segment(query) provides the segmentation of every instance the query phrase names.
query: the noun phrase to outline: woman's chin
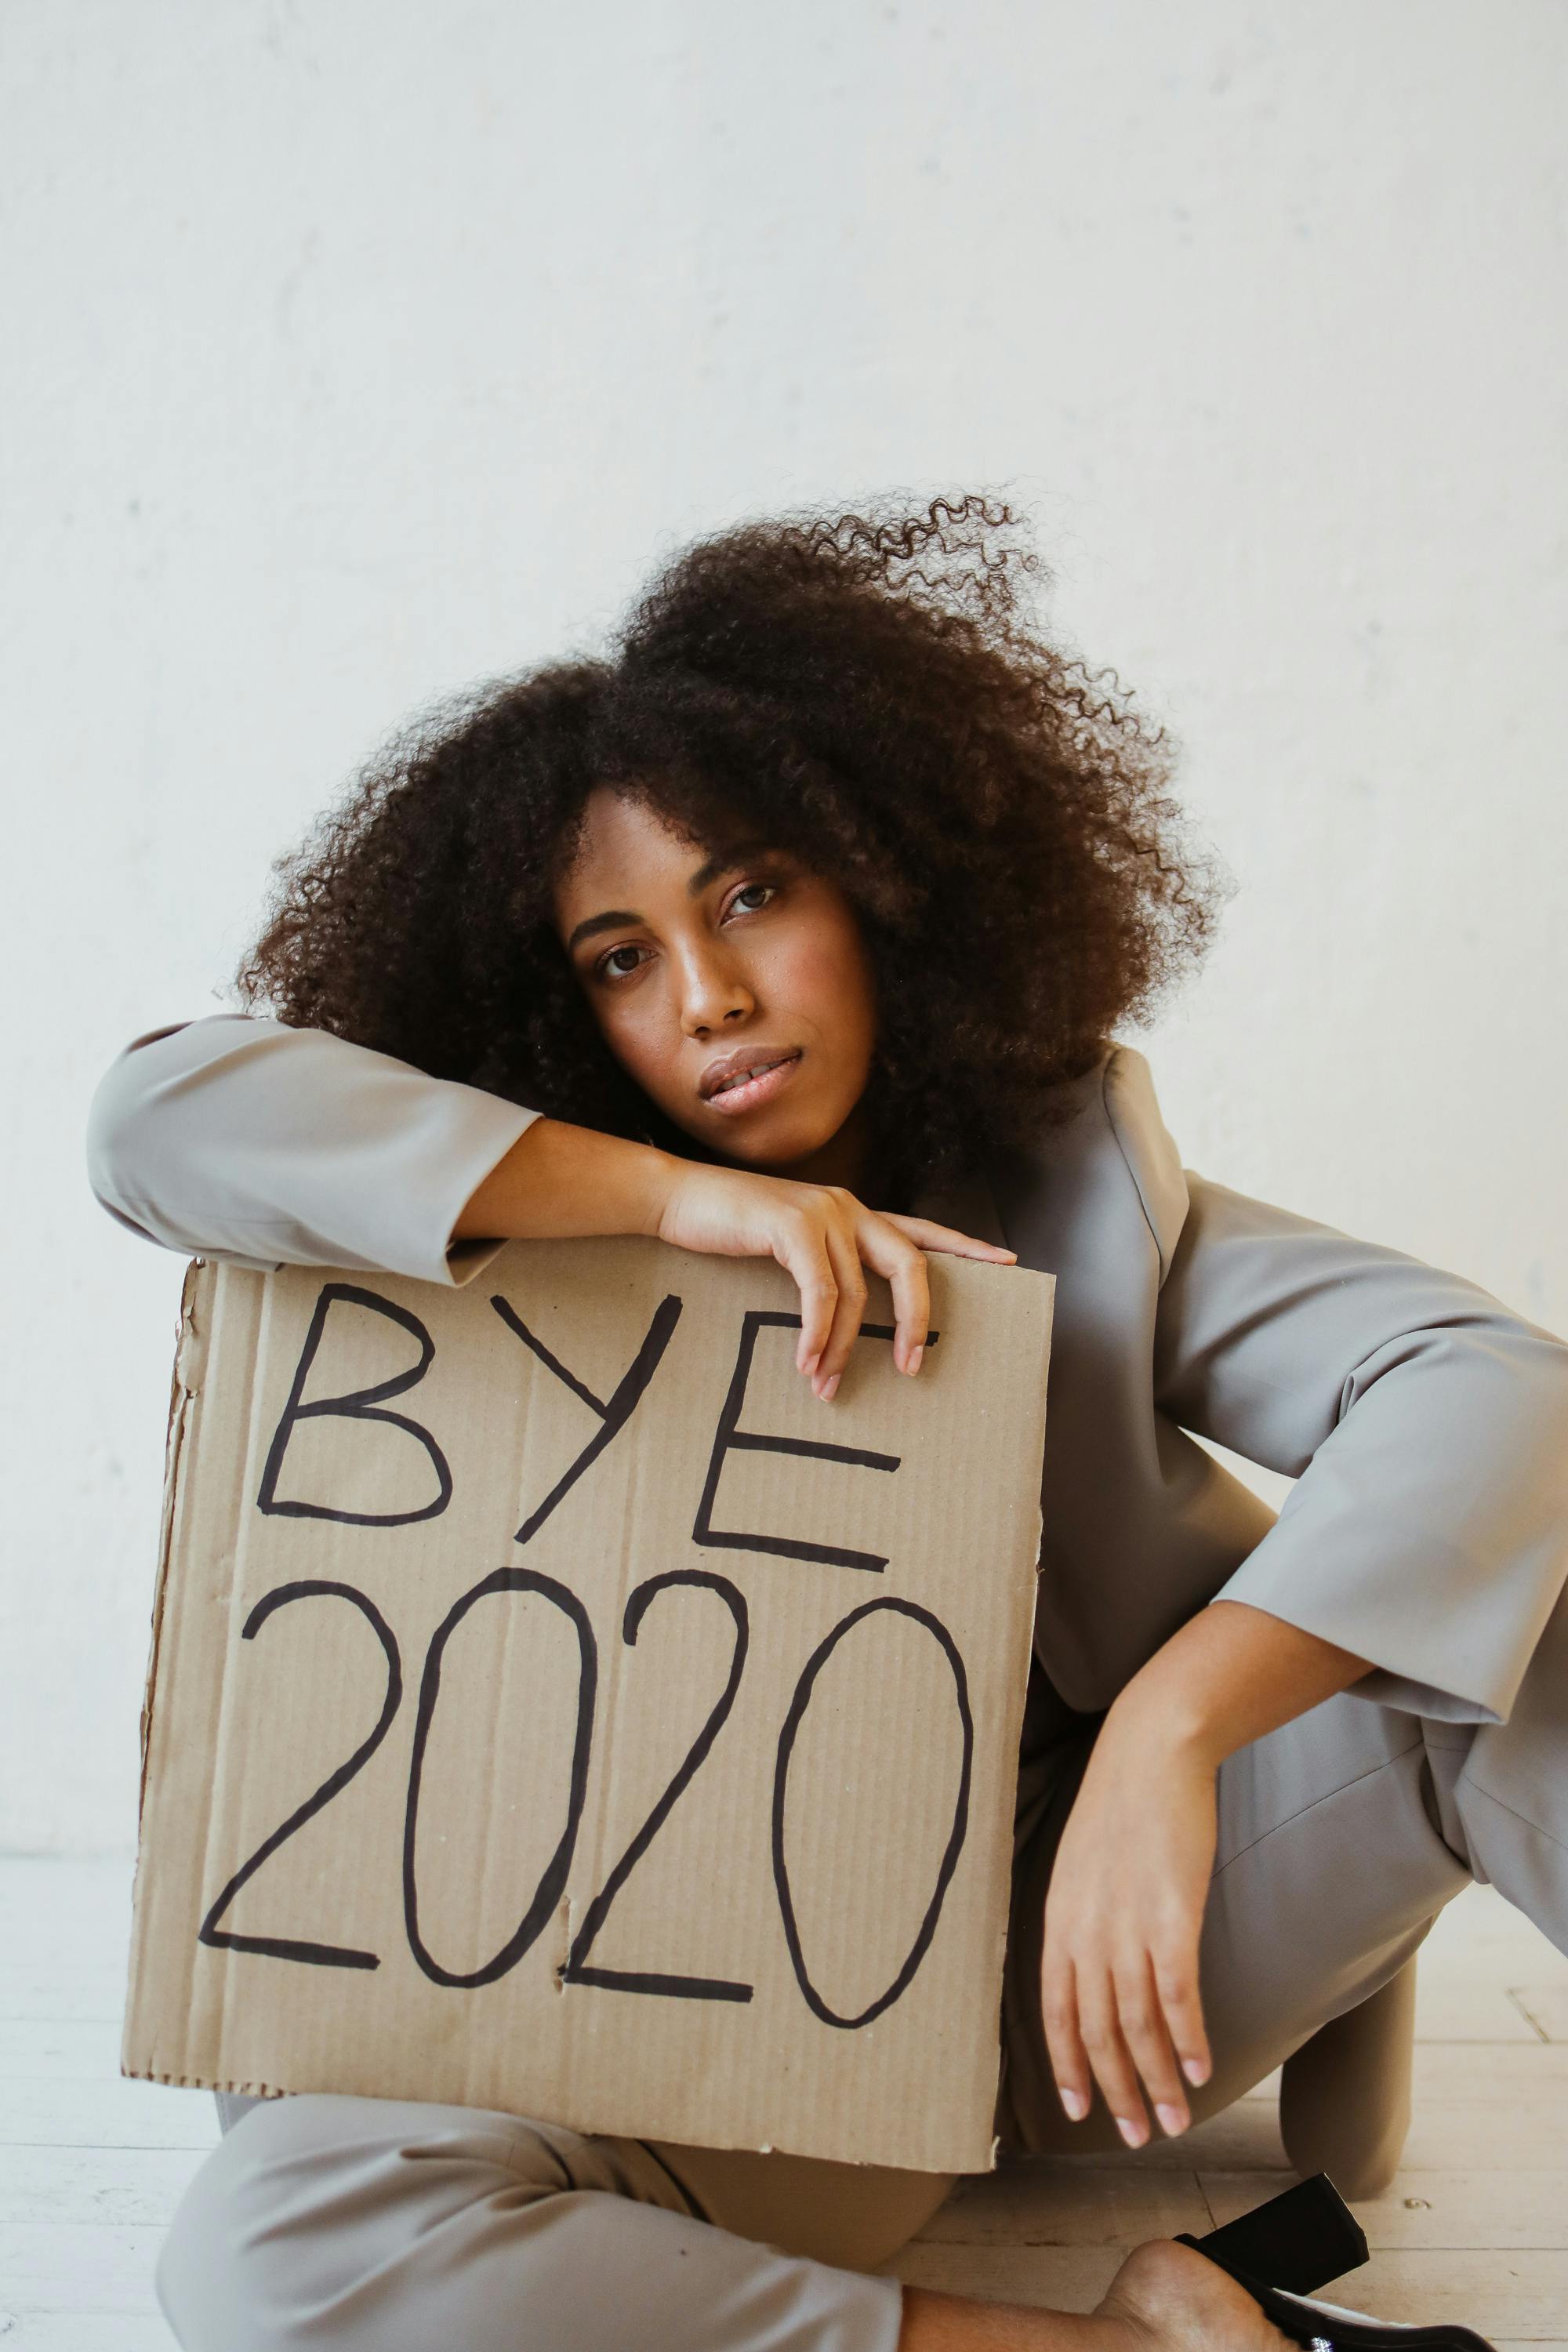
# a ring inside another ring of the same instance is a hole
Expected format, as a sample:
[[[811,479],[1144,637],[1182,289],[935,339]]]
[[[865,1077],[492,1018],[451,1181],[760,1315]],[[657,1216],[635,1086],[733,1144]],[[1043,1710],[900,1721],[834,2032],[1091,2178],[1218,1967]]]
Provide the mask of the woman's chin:
[[[724,1113],[710,1111],[695,1120],[669,1110],[667,1115],[716,1160],[752,1171],[826,1184],[844,1184],[853,1191],[860,1158],[854,1103],[834,1102],[820,1108],[802,1098],[798,1084],[773,1102],[762,1102],[753,1109]]]
[[[828,1150],[837,1130],[830,1125],[807,1125],[797,1118],[769,1120],[763,1110],[725,1121],[721,1132],[706,1131],[700,1139],[721,1159],[758,1173],[789,1176],[799,1174],[806,1181],[835,1181],[837,1178],[810,1178],[805,1175],[810,1163]]]
[[[831,1139],[786,1139],[731,1137],[720,1139],[714,1147],[728,1160],[755,1172],[784,1177],[804,1176],[805,1171]]]

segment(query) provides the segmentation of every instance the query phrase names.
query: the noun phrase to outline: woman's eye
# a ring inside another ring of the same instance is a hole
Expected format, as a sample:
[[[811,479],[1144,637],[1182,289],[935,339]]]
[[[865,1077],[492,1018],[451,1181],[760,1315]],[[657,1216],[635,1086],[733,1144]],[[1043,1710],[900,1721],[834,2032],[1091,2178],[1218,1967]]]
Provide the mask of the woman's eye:
[[[735,895],[731,903],[731,911],[757,911],[775,891],[777,886],[762,882],[756,882],[742,887]]]
[[[593,968],[596,981],[629,981],[633,971],[637,971],[640,963],[618,964],[615,959],[620,955],[642,958],[642,948],[609,948]],[[771,896],[778,896],[779,882],[743,882],[729,904],[729,912],[739,912],[742,915],[759,915],[767,899],[759,906],[742,906],[742,898],[750,898],[753,891],[764,891]]]

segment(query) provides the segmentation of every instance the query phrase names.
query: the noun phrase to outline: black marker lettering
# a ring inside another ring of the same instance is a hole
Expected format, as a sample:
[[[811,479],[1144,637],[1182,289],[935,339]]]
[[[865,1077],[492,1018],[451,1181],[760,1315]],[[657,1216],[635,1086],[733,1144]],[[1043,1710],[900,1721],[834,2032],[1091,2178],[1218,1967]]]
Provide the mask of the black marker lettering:
[[[679,1570],[654,1576],[638,1584],[628,1598],[624,1615],[623,1641],[634,1646],[646,1609],[659,1591],[680,1586],[707,1589],[722,1597],[735,1623],[735,1642],[727,1683],[675,1775],[597,1895],[591,1899],[566,1960],[556,1972],[563,1981],[638,1993],[745,2002],[753,1997],[751,1983],[653,1971],[635,1971],[586,1964],[586,1956],[623,1885],[708,1754],[734,1702],[743,1670],[749,1639],[749,1616],[744,1597],[728,1579],[696,1570]]]
[[[452,1477],[446,1459],[431,1433],[413,1419],[384,1409],[385,1400],[410,1391],[422,1380],[434,1356],[434,1344],[422,1322],[405,1308],[356,1286],[328,1282],[320,1293],[286,1405],[268,1449],[257,1507],[265,1514],[321,1519],[353,1525],[395,1527],[434,1518],[446,1509],[452,1495]],[[381,1514],[354,1512],[305,1501],[278,1498],[277,1486],[289,1438],[297,1423],[318,1416],[384,1423],[405,1431],[423,1446],[437,1474],[439,1491],[431,1502],[414,1511]],[[417,1341],[420,1352],[416,1365],[367,1389],[337,1397],[301,1402],[309,1374],[321,1340],[331,1307],[338,1302],[362,1307],[398,1325]]]
[[[759,1329],[765,1328],[800,1328],[800,1318],[795,1314],[752,1309],[744,1312],[735,1368],[717,1426],[707,1475],[693,1528],[693,1541],[707,1547],[733,1549],[876,1572],[885,1570],[888,1557],[855,1549],[761,1533],[715,1529],[712,1510],[726,1454],[731,1451],[759,1451],[831,1461],[888,1473],[897,1472],[901,1457],[821,1442],[744,1432],[738,1428]],[[891,1341],[896,1335],[892,1326],[862,1324],[859,1338]],[[931,1331],[926,1345],[934,1344],[940,1334]]]
[[[966,1673],[957,1646],[940,1619],[921,1605],[889,1595],[868,1601],[842,1619],[813,1653],[798,1682],[778,1743],[773,1807],[773,1855],[775,1886],[792,1962],[802,1992],[814,2013],[827,2024],[852,2030],[868,2023],[898,2000],[911,1981],[933,1937],[943,1900],[966,1835],[974,1738]],[[963,1737],[963,1760],[951,1831],[940,1866],[935,1887],[905,1962],[885,1991],[854,2017],[831,2010],[813,1983],[806,1968],[788,1878],[784,1833],[788,1770],[794,1746],[817,1675],[837,1644],[856,1624],[879,1612],[900,1612],[926,1627],[941,1645],[952,1672]]]
[[[403,1864],[405,1930],[416,1961],[430,1979],[449,1987],[476,1987],[499,1980],[523,1957],[554,1912],[568,1877],[584,1799],[598,1679],[596,1647],[584,1604],[560,1581],[530,1570],[507,1568],[490,1573],[453,1605],[431,1639],[421,1681],[405,1806]],[[574,1625],[578,1640],[578,1700],[564,1828],[518,1928],[489,1962],[468,1971],[448,1969],[431,1954],[420,1930],[416,1864],[417,1817],[426,1752],[439,1692],[444,1653],[450,1637],[472,1608],[482,1600],[511,1592],[536,1592],[560,1609]]]
[[[492,1296],[490,1304],[504,1322],[558,1380],[598,1415],[603,1426],[516,1533],[514,1541],[524,1545],[538,1532],[577,1481],[606,1448],[629,1420],[656,1371],[682,1312],[682,1300],[674,1294],[666,1297],[656,1311],[641,1348],[607,1402],[601,1402],[524,1324],[503,1297]]]
[[[276,1610],[300,1600],[331,1596],[349,1601],[367,1620],[381,1643],[386,1664],[386,1687],[380,1717],[369,1736],[320,1787],[276,1829],[229,1879],[204,1918],[197,1936],[203,1945],[322,1967],[376,1969],[379,1957],[367,1951],[299,1939],[241,1934],[221,1929],[217,1923],[240,1891],[274,1853],[344,1790],[374,1755],[386,1735],[402,1699],[402,1680],[397,1643],[384,1618],[366,1596],[346,1584],[309,1579],[276,1588],[257,1602],[242,1629],[242,1639],[250,1642]]]

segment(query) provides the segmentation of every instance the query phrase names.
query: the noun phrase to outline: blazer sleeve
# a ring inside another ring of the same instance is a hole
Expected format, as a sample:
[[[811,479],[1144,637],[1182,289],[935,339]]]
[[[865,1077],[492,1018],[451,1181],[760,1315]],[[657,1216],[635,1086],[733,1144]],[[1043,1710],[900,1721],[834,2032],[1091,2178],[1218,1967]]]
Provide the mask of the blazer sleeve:
[[[1155,1405],[1184,1427],[1297,1481],[1271,1528],[1214,1597],[1247,1602],[1372,1661],[1375,1671],[1354,1687],[1365,1696],[1447,1720],[1506,1720],[1527,1663],[1568,1574],[1568,1346],[1465,1278],[1236,1192],[1187,1170],[1185,1212],[1173,1243],[1155,1318]]]
[[[216,1014],[135,1039],[110,1066],[93,1097],[88,1132],[88,1176],[99,1202],[126,1226],[167,1248],[269,1271],[287,1264],[324,1265],[397,1274],[454,1286],[472,1279],[503,1245],[499,1242],[451,1241],[452,1225],[474,1190],[539,1114],[464,1084],[437,1079],[397,1059],[320,1031],[239,1014]]]

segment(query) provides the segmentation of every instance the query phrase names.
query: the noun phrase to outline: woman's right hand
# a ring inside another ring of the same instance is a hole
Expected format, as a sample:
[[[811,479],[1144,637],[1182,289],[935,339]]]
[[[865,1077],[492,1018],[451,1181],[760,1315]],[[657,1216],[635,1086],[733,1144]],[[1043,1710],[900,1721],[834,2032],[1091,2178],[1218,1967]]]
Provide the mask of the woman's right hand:
[[[870,1210],[848,1190],[670,1158],[650,1232],[676,1245],[704,1254],[773,1257],[792,1276],[799,1289],[801,1327],[795,1362],[821,1402],[832,1401],[866,1310],[866,1268],[886,1277],[891,1288],[895,1318],[894,1360],[898,1370],[911,1376],[919,1371],[929,1326],[929,1286],[924,1252],[936,1251],[998,1264],[1015,1263],[1016,1254],[930,1220]]]

